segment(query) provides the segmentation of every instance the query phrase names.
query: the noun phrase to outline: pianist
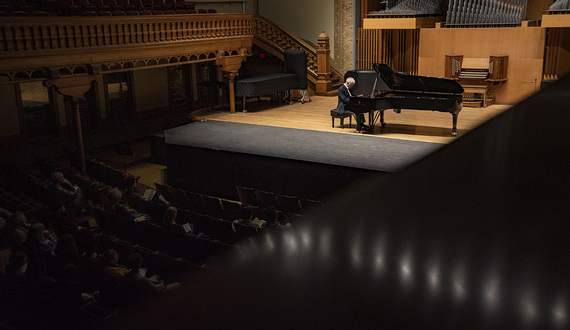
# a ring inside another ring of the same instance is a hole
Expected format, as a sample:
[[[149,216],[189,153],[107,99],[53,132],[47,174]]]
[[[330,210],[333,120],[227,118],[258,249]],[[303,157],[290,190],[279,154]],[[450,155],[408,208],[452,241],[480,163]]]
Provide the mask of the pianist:
[[[348,77],[343,85],[340,86],[338,90],[338,104],[335,112],[342,113],[352,113],[345,109],[345,105],[349,103],[351,94],[350,90],[356,83],[354,78]],[[357,114],[353,114],[357,124],[357,131],[365,130],[369,130],[368,126],[364,125],[365,118],[363,113]]]

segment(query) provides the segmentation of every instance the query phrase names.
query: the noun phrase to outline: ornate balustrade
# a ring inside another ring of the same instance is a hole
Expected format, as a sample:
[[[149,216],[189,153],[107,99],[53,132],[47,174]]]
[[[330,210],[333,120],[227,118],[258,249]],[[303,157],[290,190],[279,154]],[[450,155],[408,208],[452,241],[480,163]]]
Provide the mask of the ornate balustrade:
[[[260,16],[253,16],[253,24],[254,42],[262,45],[265,49],[272,50],[274,54],[283,59],[283,50],[292,49],[304,50],[307,55],[307,62],[309,78],[313,83],[316,83],[318,77],[317,60],[317,52],[314,46],[308,44],[304,41],[282,28],[276,25],[272,22]],[[332,74],[337,77],[343,77],[341,73],[331,68]]]
[[[109,64],[109,68],[116,63],[129,62],[135,66],[152,62],[195,61],[215,57],[215,53],[221,50],[228,54],[238,53],[241,48],[251,49],[252,40],[252,14],[217,14],[211,15],[132,16],[118,17],[78,17],[4,18],[0,23],[0,71],[29,70],[41,63],[42,67],[62,66],[71,67],[88,64]]]
[[[34,17],[23,19],[19,17],[5,17],[0,22],[0,78],[6,78],[10,81],[53,76],[54,71],[67,75],[88,73],[96,67],[103,72],[155,66],[159,66],[215,60],[221,56],[235,55],[240,56],[249,53],[254,42],[281,58],[285,49],[303,49],[307,55],[309,79],[314,84],[317,80],[317,53],[315,48],[273,23],[261,17],[250,14],[195,14],[187,15],[132,16]],[[331,68],[331,75],[342,78],[342,74]]]

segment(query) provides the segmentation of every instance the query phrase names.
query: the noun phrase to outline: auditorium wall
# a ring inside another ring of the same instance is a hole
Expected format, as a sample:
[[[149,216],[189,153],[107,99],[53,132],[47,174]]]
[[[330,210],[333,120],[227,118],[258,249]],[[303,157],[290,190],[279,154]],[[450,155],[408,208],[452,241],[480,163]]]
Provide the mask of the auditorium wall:
[[[539,90],[542,77],[543,63],[545,44],[545,29],[536,27],[528,28],[472,28],[468,29],[438,28],[421,29],[420,34],[418,74],[427,76],[440,77],[445,77],[445,55],[461,55],[465,58],[473,58],[478,59],[487,58],[491,55],[509,55],[507,76],[508,80],[504,83],[489,84],[490,91],[495,97],[495,102],[501,104],[515,104]]]
[[[133,71],[133,88],[135,92],[135,109],[140,112],[152,110],[169,106],[168,83],[168,76],[166,68],[159,68],[155,69],[150,69]]]
[[[277,0],[264,0],[259,2],[259,14],[264,17],[274,22],[293,34],[316,45],[319,34],[324,31],[329,37],[331,41],[334,40],[334,33],[335,29],[334,22],[334,2],[329,0],[314,0],[310,1],[298,0],[291,0],[287,1]],[[331,56],[334,56],[334,49],[331,49]]]

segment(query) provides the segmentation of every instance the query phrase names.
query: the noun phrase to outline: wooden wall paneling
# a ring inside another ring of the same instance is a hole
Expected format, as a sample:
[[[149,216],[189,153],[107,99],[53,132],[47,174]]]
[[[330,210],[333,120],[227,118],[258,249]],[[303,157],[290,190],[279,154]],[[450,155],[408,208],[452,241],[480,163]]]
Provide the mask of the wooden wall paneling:
[[[418,75],[437,77],[445,77],[445,55],[452,54],[460,54],[467,58],[488,58],[492,55],[509,55],[508,74],[508,81],[504,83],[491,85],[492,93],[495,97],[497,103],[506,104],[515,104],[534,93],[540,88],[540,82],[542,75],[545,41],[545,28],[515,28],[445,29],[421,29],[419,68]]]
[[[556,70],[556,66],[558,54],[558,49],[560,46],[561,33],[561,29],[555,28],[548,28],[546,34],[546,42],[545,53],[544,68],[543,79],[557,79]]]
[[[560,40],[557,54],[556,71],[555,71],[557,76],[562,76],[570,73],[570,28],[560,29]]]

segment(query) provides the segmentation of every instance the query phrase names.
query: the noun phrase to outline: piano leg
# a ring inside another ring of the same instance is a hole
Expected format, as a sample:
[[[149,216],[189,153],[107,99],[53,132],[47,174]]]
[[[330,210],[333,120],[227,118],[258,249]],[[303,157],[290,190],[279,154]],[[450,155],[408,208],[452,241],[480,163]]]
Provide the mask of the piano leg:
[[[242,108],[243,113],[246,113],[247,112],[246,107],[246,98],[244,95],[242,98],[242,102],[243,110]]]
[[[457,137],[457,128],[456,130],[458,114],[456,113],[452,113],[453,121],[453,126],[451,135],[455,137],[456,135]]]
[[[384,110],[379,110],[380,112],[380,119],[381,127],[385,127],[386,125],[385,121],[384,120]]]

